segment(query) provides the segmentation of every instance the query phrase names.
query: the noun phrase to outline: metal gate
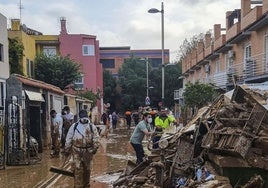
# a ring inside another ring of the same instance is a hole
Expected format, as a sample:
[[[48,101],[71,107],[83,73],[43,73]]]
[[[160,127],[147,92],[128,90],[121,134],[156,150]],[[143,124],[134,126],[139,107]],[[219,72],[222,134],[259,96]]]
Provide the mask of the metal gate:
[[[26,109],[24,105],[23,109],[21,104],[26,103],[15,96],[12,96],[10,100],[7,100],[6,105],[6,127],[5,132],[6,138],[5,136],[6,154],[7,159],[6,161],[7,165],[15,165],[32,164],[36,162],[39,158],[37,149],[35,140],[30,136],[30,131],[28,122],[26,116]],[[27,107],[27,101],[26,104]]]

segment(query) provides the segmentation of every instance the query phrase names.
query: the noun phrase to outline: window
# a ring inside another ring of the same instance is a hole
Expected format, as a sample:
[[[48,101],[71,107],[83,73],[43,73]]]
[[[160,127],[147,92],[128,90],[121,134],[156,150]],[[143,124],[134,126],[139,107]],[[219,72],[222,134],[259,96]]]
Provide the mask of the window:
[[[84,75],[81,74],[81,77],[75,80],[74,85],[76,90],[80,90],[83,89],[84,85]]]
[[[84,45],[83,44],[82,49],[83,56],[94,56],[95,54],[95,49],[94,45]]]
[[[4,91],[5,87],[4,89],[4,83],[0,82],[0,125],[4,125],[4,98],[5,96]]]
[[[220,71],[220,61],[218,60],[216,60],[215,69],[215,73],[219,73]]]
[[[56,55],[56,47],[54,46],[44,46],[43,49],[43,53],[47,56],[52,56]]]
[[[26,59],[26,64],[27,68],[26,66],[27,74],[30,78],[31,73],[30,64],[30,60],[28,59]]]
[[[233,58],[230,58],[230,55],[227,53],[225,56],[226,67],[228,68],[233,67]]]
[[[244,59],[247,60],[251,58],[251,45],[249,44],[245,46],[244,53]]]
[[[33,61],[31,61],[28,59],[26,59],[26,63],[27,65],[26,69],[27,71],[27,75],[31,78],[33,78],[34,72],[34,70]]]
[[[100,63],[101,63],[103,68],[115,68],[115,60],[113,59],[100,59]]]
[[[3,48],[3,44],[0,43],[0,61],[2,61],[3,63],[4,59],[4,54],[3,56],[4,53]]]
[[[244,76],[245,78],[250,77],[255,75],[256,67],[255,61],[251,58],[251,45],[249,44],[247,44],[244,49]]]
[[[3,108],[4,104],[4,83],[0,82],[0,106],[2,106]]]
[[[265,38],[264,42],[265,44],[264,43],[265,51],[264,55],[265,61],[266,67],[265,65],[266,69],[266,72],[268,72],[268,35],[266,35]]]
[[[149,63],[150,61],[153,68],[157,68],[161,66],[162,64],[162,59],[160,58],[149,58]]]

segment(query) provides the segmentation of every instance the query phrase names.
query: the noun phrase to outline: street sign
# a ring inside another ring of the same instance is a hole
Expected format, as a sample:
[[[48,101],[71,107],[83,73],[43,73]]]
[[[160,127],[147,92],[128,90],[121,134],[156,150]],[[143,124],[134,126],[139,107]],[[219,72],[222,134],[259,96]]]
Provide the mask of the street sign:
[[[145,105],[148,105],[146,106],[150,105],[150,98],[147,96],[145,99]]]

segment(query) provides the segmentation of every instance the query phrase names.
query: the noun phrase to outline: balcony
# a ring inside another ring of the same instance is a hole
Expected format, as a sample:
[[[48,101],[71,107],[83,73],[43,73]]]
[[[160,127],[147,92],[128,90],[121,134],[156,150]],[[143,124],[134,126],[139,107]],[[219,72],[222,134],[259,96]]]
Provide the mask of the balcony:
[[[225,44],[226,40],[224,39],[226,39],[226,35],[224,34],[222,35],[216,40],[215,39],[214,46],[214,50],[216,50]]]
[[[246,16],[242,18],[241,23],[241,30],[243,30],[247,27],[253,23],[259,18],[262,16],[262,8],[261,6],[257,6],[253,8]]]
[[[204,55],[205,57],[210,55],[213,51],[214,48],[213,45],[211,45],[206,48],[205,49],[205,54]]]
[[[231,28],[227,30],[226,35],[226,41],[230,40],[231,39],[237,35],[238,35],[239,32],[240,34],[241,29],[240,31],[241,25],[241,24],[242,23],[238,22],[234,24]]]
[[[205,83],[211,83],[216,86],[220,88],[226,88],[227,85],[230,85],[234,83],[234,82],[238,84],[249,83],[260,83],[268,80],[268,58],[266,61],[265,54],[259,54],[243,61],[244,62],[234,64],[234,65],[229,67],[225,70],[214,74],[212,74],[208,77],[203,79],[204,84]]]

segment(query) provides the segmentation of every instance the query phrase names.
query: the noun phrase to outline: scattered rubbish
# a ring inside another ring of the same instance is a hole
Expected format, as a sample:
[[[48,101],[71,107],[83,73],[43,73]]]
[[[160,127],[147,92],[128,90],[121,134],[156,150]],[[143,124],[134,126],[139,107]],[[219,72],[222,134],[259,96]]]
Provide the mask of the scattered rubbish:
[[[260,92],[255,89],[251,89],[246,86],[237,86],[232,92],[221,96],[211,105],[201,108],[198,112],[188,123],[175,133],[170,133],[160,140],[162,148],[154,149],[149,147],[150,153],[139,166],[129,160],[125,169],[113,184],[114,188],[127,187],[161,187],[168,188],[189,187],[193,188],[202,187],[210,188],[215,187],[241,187],[245,188],[254,187],[268,187],[268,125],[267,102],[268,90]]]

